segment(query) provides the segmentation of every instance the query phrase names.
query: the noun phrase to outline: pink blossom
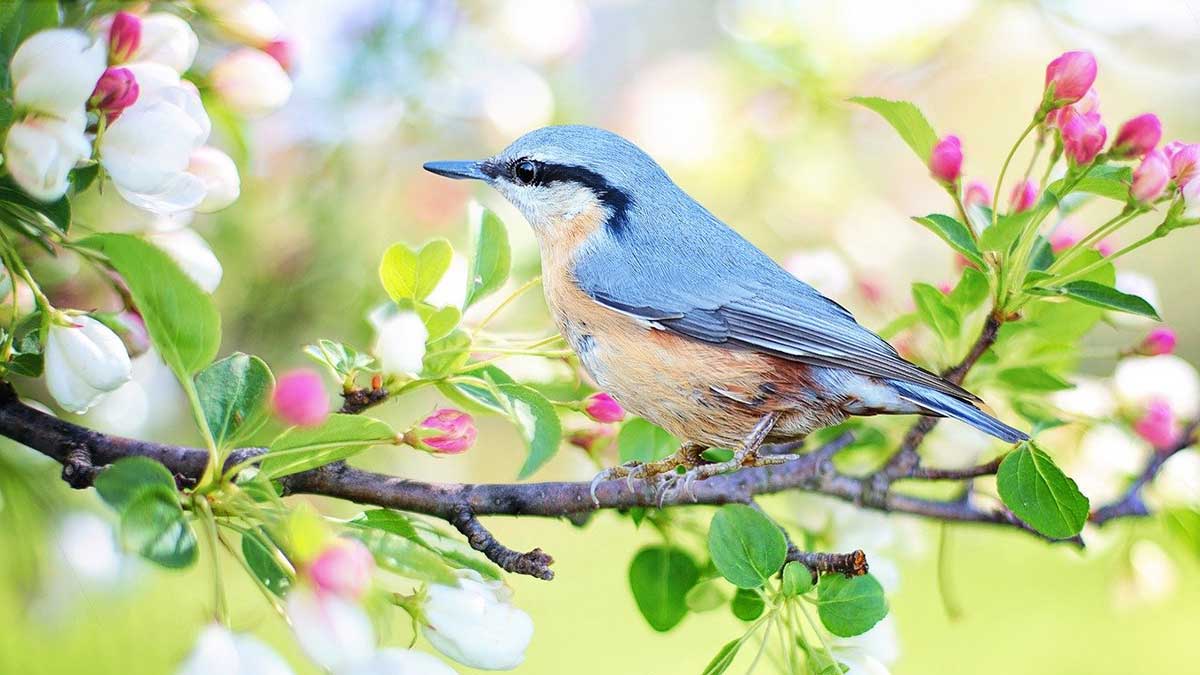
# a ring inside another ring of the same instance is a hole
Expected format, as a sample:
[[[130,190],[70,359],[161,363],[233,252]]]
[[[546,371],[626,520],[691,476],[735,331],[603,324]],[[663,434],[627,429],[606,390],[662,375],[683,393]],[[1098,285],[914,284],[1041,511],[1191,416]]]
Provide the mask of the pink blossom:
[[[621,405],[607,393],[597,392],[587,397],[584,401],[584,412],[595,421],[603,423],[610,423],[619,422],[625,418],[625,411]]]
[[[292,371],[279,377],[273,397],[274,408],[276,415],[289,424],[300,426],[317,426],[324,422],[330,412],[330,403],[321,376],[311,369],[304,368]]]
[[[262,47],[262,51],[276,60],[285,72],[292,73],[294,65],[294,49],[292,43],[286,39],[281,38],[270,41]]]
[[[944,280],[937,285],[937,289],[944,295],[949,295],[953,290],[953,286],[950,281],[946,281]]]
[[[1050,111],[1046,117],[1045,123],[1050,126],[1060,127],[1063,120],[1063,113],[1068,110],[1081,115],[1095,114],[1099,114],[1099,95],[1095,88],[1091,88],[1080,100],[1063,108]]]
[[[456,409],[445,408],[437,410],[422,421],[417,432],[406,434],[406,440],[409,444],[436,454],[459,454],[469,449],[476,440],[477,431],[472,416]]]
[[[1085,51],[1069,51],[1052,60],[1046,68],[1044,97],[1048,103],[1048,109],[1054,109],[1078,101],[1086,95],[1095,81],[1097,72],[1097,64],[1092,54]]]
[[[1143,340],[1137,349],[1138,353],[1150,356],[1154,356],[1173,353],[1177,343],[1177,336],[1174,330],[1168,327],[1159,327],[1150,331]]]
[[[605,449],[613,441],[615,434],[613,427],[605,425],[578,431],[569,435],[567,439],[570,444],[575,446],[594,456]]]
[[[980,181],[974,180],[967,185],[963,199],[963,204],[964,208],[969,208],[973,206],[979,206],[990,207],[992,199],[991,191]]]
[[[88,102],[89,107],[105,117],[106,123],[110,124],[119,118],[122,112],[136,101],[139,95],[139,86],[133,73],[128,68],[108,67],[98,81]]]
[[[956,182],[961,174],[961,169],[963,158],[961,143],[957,136],[950,135],[939,140],[933,148],[929,162],[929,167],[932,175],[941,182],[948,184],[952,184]]]
[[[142,23],[140,17],[135,14],[122,11],[114,14],[109,31],[109,64],[120,64],[128,61],[140,46],[142,37]]]
[[[375,564],[372,554],[363,543],[356,539],[338,539],[315,558],[307,569],[307,574],[319,592],[331,594],[352,600],[358,600],[370,586]]]
[[[1064,149],[1064,153],[1073,165],[1080,166],[1091,163],[1103,148],[1108,133],[1098,113],[1078,114],[1071,108],[1065,108],[1059,115],[1060,128]]]
[[[1162,127],[1159,118],[1150,112],[1133,118],[1121,125],[1111,151],[1115,157],[1142,157],[1151,151],[1161,139],[1162,133]]]
[[[1048,238],[1052,251],[1057,254],[1077,244],[1082,238],[1080,232],[1071,223],[1063,222],[1050,234]]]
[[[1187,184],[1200,173],[1200,144],[1184,144],[1177,142],[1168,145],[1164,152],[1169,158],[1171,177],[1176,183],[1181,188]]]
[[[1036,202],[1039,192],[1036,182],[1031,179],[1026,179],[1014,186],[1010,194],[1009,206],[1012,213],[1020,213],[1029,210]]]
[[[1142,438],[1148,442],[1157,450],[1163,450],[1171,448],[1178,440],[1178,426],[1174,413],[1166,401],[1159,399],[1154,399],[1148,404],[1146,413],[1134,423],[1134,431]]]
[[[1170,169],[1164,153],[1160,150],[1153,150],[1147,154],[1141,163],[1133,173],[1130,193],[1133,199],[1140,202],[1151,202],[1163,193],[1169,180]]]
[[[1117,245],[1116,241],[1112,237],[1107,237],[1102,239],[1095,244],[1095,250],[1099,252],[1102,256],[1107,257],[1116,251]]]

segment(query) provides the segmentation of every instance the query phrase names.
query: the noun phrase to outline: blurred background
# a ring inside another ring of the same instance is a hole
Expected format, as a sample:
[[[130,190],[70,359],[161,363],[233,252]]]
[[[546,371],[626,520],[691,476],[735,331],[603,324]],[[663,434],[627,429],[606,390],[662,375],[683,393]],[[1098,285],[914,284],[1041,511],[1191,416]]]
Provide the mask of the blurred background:
[[[495,193],[424,173],[421,162],[492,155],[525,131],[556,122],[612,128],[642,146],[706,207],[877,329],[908,308],[911,281],[944,282],[956,276],[950,251],[908,217],[950,209],[944,194],[880,118],[845,101],[856,94],[916,101],[940,134],[955,133],[963,140],[966,175],[992,185],[1004,154],[1040,99],[1044,64],[1065,49],[1091,49],[1099,60],[1101,109],[1110,130],[1138,112],[1157,112],[1170,139],[1200,140],[1199,2],[1180,0],[911,1],[694,0],[275,1],[295,49],[294,91],[288,106],[222,143],[242,165],[242,198],[231,208],[196,222],[225,270],[216,298],[224,321],[223,353],[238,350],[261,355],[277,372],[304,363],[301,347],[323,337],[369,347],[368,310],[384,299],[375,271],[386,245],[443,236],[467,250],[466,203],[475,198],[502,214],[514,245],[514,284],[538,273],[536,245],[522,218]],[[1154,520],[1118,523],[1091,536],[1088,552],[1047,546],[1025,535],[959,527],[946,533],[946,574],[937,572],[938,526],[878,517],[867,526],[840,529],[839,542],[854,549],[859,531],[877,548],[894,610],[888,628],[900,637],[892,672],[1051,673],[1188,672],[1196,667],[1190,646],[1200,623],[1200,558],[1174,548]],[[208,571],[156,572],[115,550],[106,514],[92,492],[73,493],[56,479],[56,467],[9,443],[0,453],[0,673],[170,673],[205,622]],[[557,558],[553,583],[514,577],[515,600],[538,626],[523,673],[695,673],[738,628],[728,612],[692,616],[670,634],[655,634],[638,615],[626,582],[629,557],[655,534],[603,513],[584,530],[565,522],[494,518],[488,525],[515,549],[542,547]],[[1195,312],[1200,227],[1131,255],[1122,267],[1156,281],[1160,313],[1180,333],[1180,356],[1200,360],[1200,313]],[[138,362],[136,385],[89,412],[86,424],[129,436],[185,441],[181,398],[161,365]],[[507,422],[484,419],[478,446],[466,456],[439,460],[372,450],[361,463],[414,478],[454,481],[512,481],[524,450]],[[284,626],[245,580],[236,583],[235,626],[256,631],[309,673]],[[852,515],[816,500],[779,496],[765,502],[802,523],[816,513],[842,523]],[[566,447],[537,479],[588,479],[597,468],[584,454]],[[549,326],[539,294],[529,294],[508,315],[507,328],[536,332]],[[435,405],[432,394],[381,407],[377,414],[403,428]],[[559,364],[536,361],[505,366],[519,379],[554,379]],[[1130,343],[1137,333],[1102,325],[1090,339],[1098,351]],[[77,217],[112,218],[108,193]],[[932,451],[955,453],[958,439],[946,431]],[[1110,374],[1114,362],[1101,358],[1085,366],[1096,375]],[[1126,242],[1152,226],[1148,220],[1121,233]],[[322,503],[331,513],[351,515],[354,507]],[[1082,224],[1098,223],[1086,208],[1078,214]]]

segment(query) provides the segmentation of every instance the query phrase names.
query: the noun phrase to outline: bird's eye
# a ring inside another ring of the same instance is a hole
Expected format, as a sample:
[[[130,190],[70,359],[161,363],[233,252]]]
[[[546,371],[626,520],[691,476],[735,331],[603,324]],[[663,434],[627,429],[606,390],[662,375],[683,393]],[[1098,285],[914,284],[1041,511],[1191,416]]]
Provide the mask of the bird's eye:
[[[523,159],[516,162],[512,168],[512,175],[518,182],[524,185],[529,185],[534,183],[538,177],[539,168],[537,163],[528,159]]]

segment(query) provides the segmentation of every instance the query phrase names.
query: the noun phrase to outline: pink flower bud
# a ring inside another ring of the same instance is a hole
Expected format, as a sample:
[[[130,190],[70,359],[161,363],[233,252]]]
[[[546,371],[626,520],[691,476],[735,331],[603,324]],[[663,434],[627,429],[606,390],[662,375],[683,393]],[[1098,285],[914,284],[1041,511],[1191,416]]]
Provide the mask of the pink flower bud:
[[[1116,251],[1117,245],[1115,240],[1110,237],[1106,237],[1097,242],[1093,248],[1103,256],[1107,257]]]
[[[950,135],[943,138],[936,143],[932,151],[929,162],[930,172],[936,179],[946,184],[952,184],[956,182],[961,174],[961,169],[963,158],[960,139],[956,136]]]
[[[943,295],[950,295],[953,290],[953,286],[950,281],[943,281],[938,283],[937,288]]]
[[[142,37],[142,23],[140,17],[135,14],[122,11],[117,13],[113,16],[109,32],[109,63],[115,65],[128,61],[140,46]]]
[[[273,397],[273,402],[276,415],[289,424],[299,426],[317,426],[324,422],[330,412],[330,404],[321,376],[313,370],[305,368],[292,371],[279,377]]]
[[[1133,199],[1140,202],[1148,202],[1154,200],[1162,194],[1170,178],[1170,169],[1164,154],[1160,149],[1149,152],[1133,173],[1130,193]]]
[[[1103,148],[1107,135],[1106,130],[1098,113],[1079,114],[1072,108],[1065,108],[1060,113],[1059,118],[1061,133],[1065,154],[1073,165],[1080,166],[1091,163]]]
[[[1026,179],[1014,186],[1010,194],[1009,207],[1011,213],[1020,213],[1029,210],[1036,202],[1039,192],[1036,182],[1030,179]]]
[[[121,339],[131,357],[140,355],[148,351],[151,346],[148,330],[142,316],[135,310],[129,309],[114,314],[111,322],[107,322],[114,330]]]
[[[477,431],[472,416],[459,410],[446,408],[437,410],[421,422],[420,428],[405,435],[405,442],[415,447],[437,454],[459,454],[469,449],[476,439]]]
[[[1177,425],[1174,413],[1166,401],[1158,398],[1150,402],[1144,415],[1134,423],[1134,431],[1142,438],[1151,444],[1155,449],[1164,450],[1172,447],[1178,441],[1178,434]]]
[[[1111,150],[1113,156],[1122,158],[1127,157],[1141,157],[1150,152],[1161,141],[1162,131],[1161,123],[1158,117],[1150,112],[1133,118],[1124,123],[1120,128]]]
[[[589,455],[596,456],[612,443],[615,433],[612,426],[599,426],[594,428],[577,431],[568,436],[569,443],[583,450]]]
[[[1150,331],[1139,346],[1137,350],[1140,354],[1151,356],[1170,354],[1174,352],[1177,342],[1177,337],[1175,332],[1169,327],[1159,327]]]
[[[135,102],[139,95],[139,86],[133,73],[127,68],[108,67],[99,79],[89,100],[89,107],[105,117],[108,125],[114,122],[124,110]]]
[[[625,418],[625,412],[621,405],[607,393],[597,392],[587,397],[584,402],[584,412],[595,421],[603,423],[610,423],[619,422]]]
[[[1073,246],[1081,240],[1081,236],[1079,231],[1069,223],[1064,222],[1049,235],[1048,239],[1053,253],[1057,254]]]
[[[1094,83],[1097,72],[1097,64],[1091,53],[1084,51],[1070,51],[1061,55],[1049,63],[1046,70],[1044,99],[1048,102],[1048,109],[1054,109],[1078,101],[1085,96]]]
[[[359,599],[370,586],[375,564],[372,554],[363,543],[356,539],[338,539],[315,558],[307,569],[308,576],[318,591],[353,600]]]
[[[1168,153],[1171,177],[1179,187],[1183,187],[1200,173],[1200,144],[1173,144],[1177,146]]]
[[[294,51],[292,43],[286,39],[281,38],[270,41],[262,47],[262,51],[270,56],[289,74],[293,72],[294,60]]]
[[[964,208],[969,208],[973,206],[978,206],[991,207],[992,197],[990,190],[980,181],[974,180],[969,183],[964,193],[963,202]]]

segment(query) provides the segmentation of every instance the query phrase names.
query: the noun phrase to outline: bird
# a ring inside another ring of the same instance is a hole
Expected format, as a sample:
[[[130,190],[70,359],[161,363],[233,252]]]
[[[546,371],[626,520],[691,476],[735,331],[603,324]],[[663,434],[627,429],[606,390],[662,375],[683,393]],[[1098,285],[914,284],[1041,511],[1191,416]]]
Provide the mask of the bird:
[[[540,248],[544,297],[559,330],[597,386],[630,412],[663,428],[682,442],[678,452],[662,460],[607,468],[596,479],[667,476],[674,481],[682,465],[687,482],[742,468],[784,462],[796,456],[758,453],[764,443],[799,442],[815,430],[839,424],[852,416],[907,414],[954,418],[1010,444],[1029,439],[1026,434],[982,410],[982,400],[958,385],[902,358],[892,345],[857,322],[848,310],[796,277],[687,194],[649,154],[616,133],[590,126],[543,126],[520,137],[500,153],[479,161],[428,161],[423,169],[446,178],[482,180],[506,198],[529,221]],[[709,447],[735,450],[726,461],[707,462],[700,454]]]

